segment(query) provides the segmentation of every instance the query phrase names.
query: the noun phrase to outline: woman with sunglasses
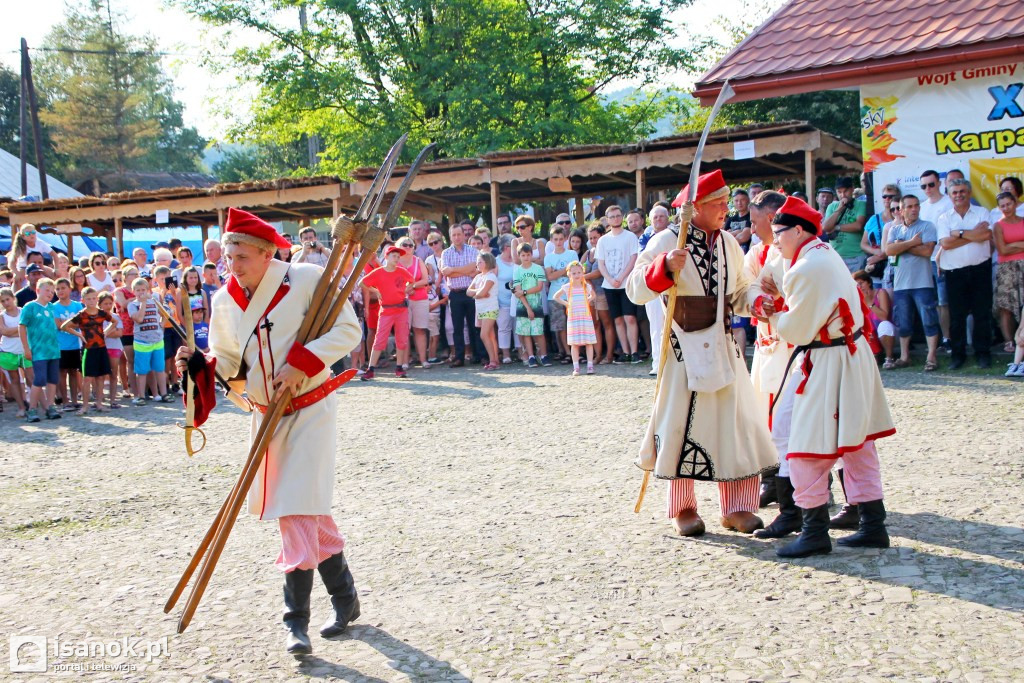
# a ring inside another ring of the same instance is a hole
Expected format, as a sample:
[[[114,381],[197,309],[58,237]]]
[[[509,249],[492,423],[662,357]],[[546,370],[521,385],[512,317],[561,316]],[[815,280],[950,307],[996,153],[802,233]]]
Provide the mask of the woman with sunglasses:
[[[872,215],[867,221],[861,240],[861,248],[868,256],[865,266],[863,270],[872,278],[875,288],[883,285],[884,273],[887,268],[887,257],[882,248],[883,233],[885,228],[894,218],[890,207],[894,202],[897,206],[902,195],[899,187],[893,184],[887,184],[882,190],[883,209],[882,213]]]
[[[31,224],[24,224],[14,234],[12,238],[12,245],[8,255],[9,266],[15,274],[15,284],[19,289],[26,282],[25,271],[27,266],[26,259],[28,253],[35,252],[43,254],[45,259],[47,255],[53,256],[53,248],[46,242],[38,238],[36,227]],[[52,275],[48,272],[44,272],[47,277]]]
[[[90,257],[90,264],[92,271],[87,277],[88,285],[100,292],[106,291],[112,293],[116,290],[112,279],[107,267],[107,260],[106,255],[100,252],[93,252]]]
[[[531,245],[533,253],[533,259],[538,262],[542,262],[545,255],[546,240],[542,238],[535,238],[533,234],[536,224],[533,218],[529,216],[523,215],[515,219],[515,232],[520,236],[513,240],[512,247],[512,254],[517,266],[520,265],[519,250],[519,246],[524,243]]]

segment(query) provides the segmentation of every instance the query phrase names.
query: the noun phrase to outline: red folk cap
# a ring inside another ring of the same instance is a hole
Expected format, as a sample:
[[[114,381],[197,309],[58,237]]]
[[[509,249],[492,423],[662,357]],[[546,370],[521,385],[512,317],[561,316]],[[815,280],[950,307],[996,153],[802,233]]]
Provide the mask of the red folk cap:
[[[385,256],[389,255],[396,252],[402,256],[406,255],[406,250],[396,245],[390,245],[385,251]]]
[[[698,202],[719,190],[726,188],[725,180],[721,170],[717,169],[713,171],[699,176],[694,199],[694,203]],[[688,183],[680,192],[672,203],[672,207],[680,207],[684,205],[688,199],[689,187]]]
[[[821,235],[822,216],[819,212],[797,197],[789,196],[772,220],[773,225],[792,226],[799,226],[816,235]]]
[[[231,233],[244,234],[270,242],[279,248],[288,248],[292,246],[291,242],[277,232],[275,228],[260,218],[248,212],[233,207],[228,209],[228,214],[224,229],[224,234]]]

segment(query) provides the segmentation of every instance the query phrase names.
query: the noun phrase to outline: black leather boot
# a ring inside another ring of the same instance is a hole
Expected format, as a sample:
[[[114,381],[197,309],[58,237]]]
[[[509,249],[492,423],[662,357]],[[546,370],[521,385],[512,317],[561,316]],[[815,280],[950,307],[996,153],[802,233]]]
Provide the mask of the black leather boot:
[[[860,516],[859,528],[856,533],[837,540],[837,544],[849,547],[859,547],[886,548],[890,547],[890,540],[884,522],[886,518],[886,513],[883,501],[880,499],[859,504]]]
[[[777,517],[767,527],[754,531],[753,535],[758,538],[780,538],[801,530],[802,524],[802,513],[800,508],[796,506],[793,498],[794,490],[790,478],[778,475],[774,475],[774,482],[780,511]]]
[[[353,578],[343,554],[339,552],[320,563],[318,569],[324,584],[330,596],[334,611],[334,616],[326,621],[320,630],[321,636],[325,638],[335,637],[343,633],[349,623],[360,616],[360,605]]]
[[[832,549],[831,541],[828,533],[829,525],[828,504],[817,507],[802,510],[802,527],[800,535],[795,541],[777,550],[777,556],[784,558],[802,558],[817,554],[829,554]]]
[[[859,510],[857,505],[849,503],[845,487],[844,474],[844,469],[838,469],[839,480],[844,494],[844,504],[839,513],[830,519],[830,528],[837,529],[859,529]]]
[[[289,653],[297,657],[312,654],[312,649],[308,634],[308,626],[310,618],[310,598],[313,582],[313,569],[303,570],[296,569],[285,574],[284,600],[285,604],[285,610],[283,620],[289,632],[286,641],[286,648]]]
[[[760,508],[768,507],[769,504],[778,500],[774,481],[780,468],[775,467],[761,474],[759,505]]]

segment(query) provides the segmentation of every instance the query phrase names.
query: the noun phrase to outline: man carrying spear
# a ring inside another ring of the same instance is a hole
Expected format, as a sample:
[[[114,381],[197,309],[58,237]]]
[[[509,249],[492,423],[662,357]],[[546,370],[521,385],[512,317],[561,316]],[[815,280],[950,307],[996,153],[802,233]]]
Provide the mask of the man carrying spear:
[[[722,527],[749,534],[764,525],[755,514],[759,501],[759,474],[776,464],[775,451],[747,369],[728,329],[732,314],[747,315],[746,291],[752,282],[743,267],[744,254],[735,238],[720,229],[728,212],[729,191],[720,170],[696,177],[695,188],[685,187],[673,205],[684,206],[683,235],[674,228],[657,234],[640,255],[627,283],[627,294],[637,305],[661,298],[675,288],[673,309],[665,315],[671,326],[668,354],[659,383],[654,410],[640,449],[637,465],[659,478],[670,479],[668,513],[678,533],[687,537],[703,534],[706,526],[698,514],[693,480],[718,482]],[[686,220],[689,196],[693,198],[691,220]]]
[[[212,299],[208,355],[195,354],[184,346],[177,353],[177,366],[197,383],[196,425],[201,424],[212,408],[214,392],[213,367],[223,377],[245,376],[247,394],[254,406],[250,438],[256,436],[262,416],[274,397],[289,391],[292,398],[279,428],[274,433],[248,495],[248,510],[262,520],[278,520],[283,545],[274,565],[285,573],[284,602],[288,652],[297,656],[312,653],[308,632],[314,569],[318,571],[331,598],[334,614],[321,629],[322,637],[338,636],[360,612],[354,581],[343,553],[345,542],[332,518],[331,509],[335,472],[337,388],[347,377],[330,378],[330,366],[360,343],[361,330],[351,305],[346,303],[330,330],[304,345],[296,339],[324,270],[312,264],[290,264],[274,259],[277,249],[292,246],[272,226],[250,213],[231,208],[224,228],[223,243],[231,277]]]

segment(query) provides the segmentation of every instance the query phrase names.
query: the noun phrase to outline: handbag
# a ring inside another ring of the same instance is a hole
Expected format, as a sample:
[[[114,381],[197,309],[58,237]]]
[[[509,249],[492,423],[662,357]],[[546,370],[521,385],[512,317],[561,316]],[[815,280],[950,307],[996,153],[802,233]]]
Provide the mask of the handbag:
[[[677,324],[676,333],[683,360],[689,391],[708,393],[716,392],[735,381],[735,372],[732,362],[730,345],[734,343],[721,322],[724,320],[724,300],[726,283],[722,282],[719,287],[716,318],[713,324],[704,329],[692,332],[684,332]],[[720,250],[721,240],[716,247]]]

